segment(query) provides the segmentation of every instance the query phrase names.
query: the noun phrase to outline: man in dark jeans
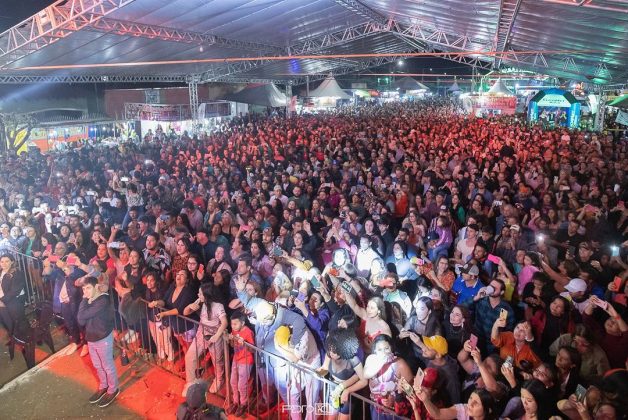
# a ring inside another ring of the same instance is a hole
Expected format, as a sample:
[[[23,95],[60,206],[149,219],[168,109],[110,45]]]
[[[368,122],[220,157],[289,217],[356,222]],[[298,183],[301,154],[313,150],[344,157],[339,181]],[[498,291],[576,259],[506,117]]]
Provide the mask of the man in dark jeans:
[[[77,316],[78,324],[85,328],[85,338],[88,344],[90,357],[99,379],[99,387],[97,392],[90,397],[89,402],[93,404],[97,404],[101,407],[105,407],[112,403],[119,393],[118,378],[113,357],[113,339],[114,311],[113,304],[108,294],[102,292],[98,285],[97,279],[93,277],[85,277],[82,288],[83,298],[80,303]]]

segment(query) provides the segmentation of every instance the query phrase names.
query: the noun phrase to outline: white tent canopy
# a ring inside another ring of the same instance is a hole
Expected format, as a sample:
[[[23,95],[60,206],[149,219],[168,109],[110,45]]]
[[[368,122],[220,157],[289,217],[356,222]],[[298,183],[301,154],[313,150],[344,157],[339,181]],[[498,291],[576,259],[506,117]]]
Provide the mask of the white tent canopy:
[[[490,89],[490,90],[486,93],[491,95],[508,96],[512,96],[513,94],[499,78]]]
[[[428,87],[409,76],[399,77],[394,83],[393,86],[401,90],[408,91],[416,91],[423,90],[428,91],[429,89]]]
[[[352,97],[344,92],[340,87],[333,76],[329,76],[315,89],[310,92],[309,97],[333,97],[341,99],[349,99]]]
[[[240,91],[226,96],[224,99],[235,102],[272,107],[286,107],[288,103],[288,97],[283,93],[273,84],[265,84],[259,85],[253,84],[246,87]]]
[[[452,92],[457,92],[462,91],[456,81],[447,89]]]

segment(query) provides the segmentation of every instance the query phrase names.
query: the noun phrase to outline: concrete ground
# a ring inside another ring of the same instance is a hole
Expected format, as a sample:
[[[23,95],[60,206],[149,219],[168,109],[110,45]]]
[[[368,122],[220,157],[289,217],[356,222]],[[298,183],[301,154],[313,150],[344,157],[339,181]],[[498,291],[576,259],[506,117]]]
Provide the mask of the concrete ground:
[[[77,352],[66,357],[61,351],[0,389],[0,419],[81,419],[85,418],[100,419],[174,419],[177,407],[184,399],[179,395],[183,386],[183,381],[171,374],[137,359],[129,365],[122,367],[118,357],[116,361],[120,382],[121,392],[113,404],[105,408],[90,404],[87,400],[97,388],[97,380],[89,356],[81,358]]]
[[[0,387],[27,371],[27,366],[19,346],[16,346],[14,360],[10,359],[8,348],[6,344],[8,341],[8,335],[4,329],[0,327]],[[59,350],[67,345],[69,341],[67,336],[60,327],[55,327],[52,332],[53,341],[55,345],[55,350]],[[36,363],[40,363],[51,355],[51,350],[44,344],[37,347],[35,353]]]

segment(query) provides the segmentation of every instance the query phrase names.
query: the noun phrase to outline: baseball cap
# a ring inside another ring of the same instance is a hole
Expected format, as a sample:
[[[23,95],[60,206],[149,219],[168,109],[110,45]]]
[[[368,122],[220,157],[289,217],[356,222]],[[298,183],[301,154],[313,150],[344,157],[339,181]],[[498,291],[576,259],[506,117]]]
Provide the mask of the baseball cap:
[[[423,341],[426,346],[427,347],[437,352],[441,356],[445,356],[448,352],[448,344],[445,338],[438,335],[429,337],[423,336]]]
[[[467,263],[460,269],[463,273],[475,276],[479,276],[479,269],[476,264]]]
[[[584,280],[580,278],[574,278],[569,281],[569,282],[565,287],[565,289],[571,293],[585,292],[587,290],[588,286],[585,280]]]
[[[425,369],[424,370],[424,376],[421,385],[423,387],[432,389],[433,387],[437,385],[438,378],[439,378],[438,374],[438,370],[434,368],[427,368]]]
[[[440,211],[447,211],[447,206],[445,205],[441,205],[440,207]]]
[[[513,230],[519,232],[521,229],[519,225],[517,224],[515,224],[510,226],[510,230]]]
[[[282,346],[287,346],[290,338],[291,333],[289,327],[288,327],[284,325],[277,328],[277,329],[275,333],[274,340],[275,344],[284,347]]]

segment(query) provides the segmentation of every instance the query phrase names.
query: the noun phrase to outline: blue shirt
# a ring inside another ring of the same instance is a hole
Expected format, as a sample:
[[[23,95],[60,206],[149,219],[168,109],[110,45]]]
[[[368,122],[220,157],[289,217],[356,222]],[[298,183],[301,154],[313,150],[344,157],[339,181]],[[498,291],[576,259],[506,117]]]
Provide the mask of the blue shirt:
[[[468,306],[473,303],[473,298],[479,291],[483,286],[482,282],[477,277],[475,283],[472,287],[468,287],[462,277],[461,274],[454,282],[452,289],[458,296],[457,300],[457,304]]]
[[[492,307],[487,296],[475,302],[474,315],[475,313],[475,329],[481,338],[490,338],[493,325],[500,315],[501,309],[505,309],[508,313],[505,330],[512,331],[515,325],[515,315],[513,310],[509,304],[501,299],[500,303],[495,307]]]

